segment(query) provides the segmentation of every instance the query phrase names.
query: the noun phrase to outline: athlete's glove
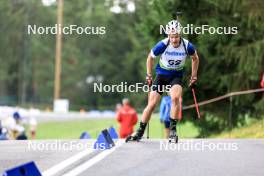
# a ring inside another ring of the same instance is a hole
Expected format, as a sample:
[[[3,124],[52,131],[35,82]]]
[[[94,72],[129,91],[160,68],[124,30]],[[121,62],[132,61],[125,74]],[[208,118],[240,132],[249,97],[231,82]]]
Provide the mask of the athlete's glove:
[[[153,85],[152,84],[152,75],[148,74],[146,74],[146,84],[149,86]]]
[[[189,86],[190,88],[194,88],[196,86],[197,78],[198,77],[191,77],[189,82]]]

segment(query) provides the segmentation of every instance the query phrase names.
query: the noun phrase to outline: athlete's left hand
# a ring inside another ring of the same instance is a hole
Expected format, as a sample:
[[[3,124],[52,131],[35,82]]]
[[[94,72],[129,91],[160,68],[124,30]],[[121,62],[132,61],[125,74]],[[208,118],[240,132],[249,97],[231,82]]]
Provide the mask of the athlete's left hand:
[[[197,80],[197,76],[193,76],[193,78],[192,76],[189,82],[189,87],[193,88],[195,86],[195,82],[196,83],[198,79]]]

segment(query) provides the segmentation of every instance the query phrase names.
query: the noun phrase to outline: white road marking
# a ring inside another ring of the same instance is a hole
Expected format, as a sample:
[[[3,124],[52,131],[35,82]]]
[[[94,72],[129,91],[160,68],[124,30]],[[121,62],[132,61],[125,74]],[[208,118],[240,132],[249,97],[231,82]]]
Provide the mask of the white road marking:
[[[80,165],[74,169],[63,175],[64,176],[76,176],[80,174],[98,162],[105,158],[105,157],[109,155],[125,143],[125,140],[119,140],[116,142],[116,146],[108,150],[103,151],[91,159]]]
[[[84,157],[88,155],[94,151],[95,151],[94,149],[90,148],[88,148],[88,149],[77,154],[69,158],[54,166],[47,170],[42,173],[43,176],[51,176],[56,174],[62,170],[67,167]]]

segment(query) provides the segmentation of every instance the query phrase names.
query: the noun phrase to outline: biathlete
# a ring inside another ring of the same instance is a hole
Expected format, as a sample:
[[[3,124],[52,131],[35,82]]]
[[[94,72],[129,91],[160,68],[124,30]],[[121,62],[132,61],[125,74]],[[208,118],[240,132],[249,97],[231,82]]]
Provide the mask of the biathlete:
[[[160,100],[165,87],[169,86],[169,90],[168,94],[172,97],[171,98],[170,122],[169,127],[169,142],[174,143],[178,143],[178,137],[176,128],[179,117],[178,118],[179,110],[179,99],[182,93],[182,80],[184,73],[184,67],[187,56],[190,56],[192,59],[192,72],[189,84],[191,88],[197,80],[197,74],[199,63],[199,58],[196,50],[192,43],[185,39],[180,36],[181,27],[180,23],[176,20],[172,20],[167,24],[166,29],[168,37],[157,43],[151,50],[147,58],[147,69],[146,80],[149,86],[152,85],[147,105],[143,112],[141,121],[139,127],[135,133],[128,137],[127,137],[126,141],[138,141],[143,137],[146,126],[150,119],[153,111]],[[152,71],[154,59],[158,56],[160,56],[159,62],[156,66],[156,77],[152,84]]]

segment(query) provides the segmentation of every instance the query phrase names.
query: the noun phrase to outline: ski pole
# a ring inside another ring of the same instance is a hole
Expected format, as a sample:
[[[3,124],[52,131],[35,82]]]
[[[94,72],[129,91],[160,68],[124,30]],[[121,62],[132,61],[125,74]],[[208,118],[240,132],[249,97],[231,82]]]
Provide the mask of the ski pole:
[[[200,119],[200,116],[199,107],[196,99],[195,90],[194,88],[190,88],[192,89],[192,92],[194,100],[195,105],[198,118]]]
[[[147,124],[147,139],[149,139],[149,121]],[[148,96],[148,100],[149,102],[150,92],[151,84],[150,86],[149,84]]]
[[[149,121],[147,124],[147,139],[149,139]]]

